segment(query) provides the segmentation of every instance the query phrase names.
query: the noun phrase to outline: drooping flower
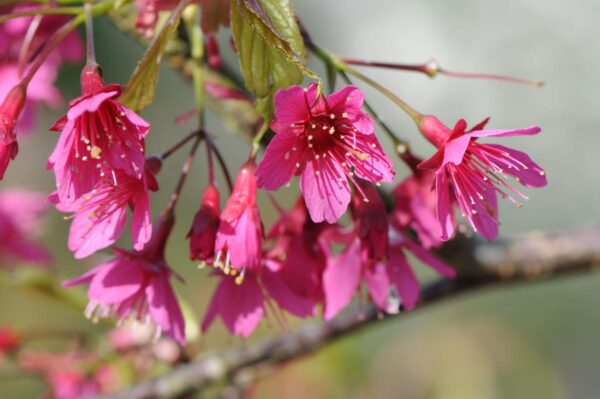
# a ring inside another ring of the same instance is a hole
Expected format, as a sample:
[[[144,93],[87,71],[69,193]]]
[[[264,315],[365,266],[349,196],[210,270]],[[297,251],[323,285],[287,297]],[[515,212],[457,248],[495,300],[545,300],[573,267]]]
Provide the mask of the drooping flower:
[[[151,240],[143,251],[127,251],[120,249],[115,249],[115,258],[97,267],[75,279],[66,281],[62,284],[67,287],[83,284],[89,284],[88,295],[90,301],[85,313],[89,317],[102,317],[113,316],[121,320],[130,317],[145,321],[152,320],[156,328],[157,335],[163,333],[181,344],[185,344],[184,319],[177,300],[169,281],[173,272],[165,261],[164,252],[166,241],[173,227],[173,217],[160,218],[155,228]]]
[[[437,200],[436,204],[437,218],[441,228],[441,239],[448,240],[455,232],[455,220],[453,216],[453,205],[455,201],[464,217],[468,219],[475,230],[484,237],[491,240],[498,235],[498,218],[497,193],[517,204],[519,203],[510,196],[510,192],[524,199],[528,198],[505,180],[510,175],[526,187],[541,187],[547,184],[545,172],[524,153],[501,145],[479,143],[477,139],[485,137],[504,137],[528,135],[535,135],[542,130],[536,126],[511,130],[484,130],[487,119],[467,132],[465,120],[459,120],[452,131],[433,116],[425,116],[418,124],[422,134],[439,149],[432,157],[420,164],[419,168],[435,171],[436,180],[435,185]]]
[[[257,170],[257,181],[259,187],[270,190],[275,190],[290,180],[293,175],[300,175],[300,187],[312,220],[316,222],[326,221],[330,223],[336,222],[345,211],[350,201],[351,193],[348,179],[353,180],[353,175],[371,182],[392,181],[394,176],[392,163],[384,152],[375,135],[373,121],[361,109],[365,97],[356,87],[348,86],[327,97],[320,95],[316,84],[311,84],[307,89],[297,86],[279,90],[274,96],[275,112],[275,120],[270,127],[277,133],[268,146],[264,156]]]
[[[224,270],[226,274],[232,269],[236,269],[243,276],[247,269],[257,271],[261,263],[262,239],[263,234],[260,216],[256,203],[256,188],[255,165],[253,161],[248,161],[240,170],[236,179],[233,191],[221,215],[220,221],[215,243],[215,256],[214,265]]]
[[[55,192],[51,199],[60,211],[74,213],[70,229],[68,245],[77,259],[84,258],[115,243],[122,234],[126,226],[128,208],[132,208],[131,231],[133,246],[138,251],[143,249],[145,244],[150,240],[152,232],[149,190],[157,191],[158,185],[153,175],[147,171],[139,180],[118,170],[114,173],[116,184],[106,178],[102,180],[90,191],[72,203],[61,204]]]
[[[236,277],[223,275],[214,293],[202,323],[202,330],[206,332],[216,317],[220,316],[224,324],[232,334],[245,337],[250,335],[258,326],[264,315],[264,296],[258,281],[257,276],[254,272],[250,271],[244,275],[243,282],[236,281]]]
[[[219,227],[220,215],[220,211],[219,192],[215,185],[211,184],[205,189],[200,208],[194,217],[191,228],[188,234],[190,241],[190,260],[212,261],[214,254],[216,235]]]
[[[57,121],[51,130],[62,132],[48,163],[48,168],[53,168],[56,176],[57,191],[60,202],[72,202],[90,191],[104,178],[113,179],[115,185],[121,184],[117,179],[117,171],[140,180],[144,170],[144,138],[151,126],[138,115],[116,100],[121,93],[121,86],[116,84],[105,85],[99,73],[99,67],[92,63],[83,69],[81,79],[82,96],[72,101],[67,114]]]
[[[0,263],[3,268],[13,269],[18,261],[24,261],[43,266],[48,265],[51,257],[47,249],[34,241],[35,236],[41,231],[40,220],[47,207],[45,194],[41,193],[18,190],[8,190],[0,193]]]
[[[434,190],[435,180],[435,173],[429,170],[419,170],[417,166],[420,160],[411,156],[409,161],[413,174],[400,183],[394,190],[392,194],[395,201],[393,210],[390,220],[398,230],[402,231],[408,228],[413,229],[417,235],[423,247],[427,249],[439,247],[443,242],[441,239],[441,229],[436,216],[436,194]]]
[[[299,197],[294,207],[285,212],[281,212],[281,216],[272,227],[267,236],[270,240],[276,240],[276,245],[265,255],[269,260],[271,275],[262,277],[266,279],[278,280],[267,286],[276,287],[282,283],[293,295],[289,294],[284,287],[270,292],[270,296],[283,308],[300,318],[316,314],[317,306],[323,302],[322,276],[326,265],[327,257],[331,255],[329,247],[330,241],[328,234],[329,230],[336,227],[324,223],[316,224],[310,218],[303,200]]]
[[[14,159],[18,152],[18,145],[15,130],[16,124],[25,104],[26,94],[25,89],[23,85],[17,85],[10,90],[0,106],[0,179],[2,179],[10,161]]]

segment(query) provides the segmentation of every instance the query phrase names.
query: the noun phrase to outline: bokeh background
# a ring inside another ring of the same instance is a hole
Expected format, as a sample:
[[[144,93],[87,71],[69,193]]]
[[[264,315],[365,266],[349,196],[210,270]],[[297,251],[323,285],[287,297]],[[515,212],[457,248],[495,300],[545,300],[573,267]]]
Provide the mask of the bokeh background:
[[[540,136],[504,140],[528,153],[546,169],[550,184],[542,190],[530,191],[531,199],[522,209],[501,203],[502,234],[510,235],[537,229],[560,230],[597,223],[600,212],[600,176],[597,150],[600,146],[600,116],[598,99],[600,50],[600,3],[596,0],[495,1],[491,0],[346,1],[294,0],[295,9],[316,42],[342,56],[387,61],[420,63],[434,57],[447,69],[523,76],[548,82],[541,90],[496,82],[427,77],[406,72],[363,69],[365,73],[393,90],[421,112],[434,113],[450,125],[461,116],[474,123],[490,115],[492,127],[507,128],[538,124],[544,129]],[[590,398],[599,396],[600,276],[590,274],[556,281],[475,293],[375,327],[330,346],[318,354],[286,366],[260,382],[256,388],[256,398]],[[204,154],[199,155],[178,210],[178,224],[168,247],[168,260],[188,281],[176,287],[200,319],[215,284],[205,271],[201,272],[188,260],[185,236],[206,180]],[[23,292],[0,287],[0,323],[32,330],[52,328],[98,335],[103,329],[87,321],[83,315],[35,293]],[[174,125],[174,117],[192,108],[193,99],[189,84],[176,73],[163,66],[155,103],[142,113],[154,126],[148,140],[149,153],[162,151],[192,128]],[[47,191],[52,189],[53,175],[43,170],[57,136],[46,128],[64,109],[45,111],[36,133],[21,146],[21,153],[2,184]],[[143,49],[104,20],[97,28],[97,57],[108,81],[125,83]],[[54,273],[67,279],[98,263],[106,254],[76,262],[66,248],[67,224],[57,212],[50,211],[44,241],[55,255]],[[426,157],[434,149],[419,137],[410,119],[374,90],[361,85],[371,102],[391,126],[410,141],[416,152]],[[207,122],[233,171],[243,162],[248,150],[247,142],[228,133],[215,116]],[[45,389],[42,381],[0,374],[0,398],[34,397]],[[161,192],[152,198],[155,211],[164,206],[181,166],[182,154],[169,160],[160,176]],[[200,342],[207,350],[242,344],[216,325]],[[59,82],[66,99],[78,95],[78,69],[73,67],[63,70]],[[295,185],[276,195],[283,204],[290,205],[298,191]],[[265,326],[245,344],[265,335],[282,333],[277,326]],[[274,220],[268,204],[262,208],[267,227]],[[221,47],[228,52],[229,32],[220,32]],[[44,348],[60,348],[60,342],[43,342]],[[234,58],[229,53],[225,61],[237,72]],[[316,59],[310,62],[319,73],[324,72]],[[399,177],[407,172],[398,162]]]

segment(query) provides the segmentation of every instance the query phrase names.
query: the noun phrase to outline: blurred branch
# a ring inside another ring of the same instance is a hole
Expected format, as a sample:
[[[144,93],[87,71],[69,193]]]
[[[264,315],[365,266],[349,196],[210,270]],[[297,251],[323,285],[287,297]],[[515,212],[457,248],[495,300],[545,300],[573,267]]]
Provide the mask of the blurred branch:
[[[488,243],[477,239],[460,237],[441,251],[445,258],[453,260],[459,270],[458,278],[453,281],[440,279],[423,287],[420,306],[411,312],[419,311],[431,305],[454,298],[464,293],[476,291],[481,288],[507,286],[519,283],[547,280],[589,271],[600,264],[600,226],[559,233],[530,233],[510,240]],[[170,398],[201,391],[219,384],[226,384],[222,392],[225,398],[228,392],[234,394],[262,375],[289,361],[300,358],[368,326],[375,325],[384,320],[401,318],[409,313],[402,310],[397,315],[383,315],[372,305],[349,311],[330,322],[314,322],[300,327],[296,330],[255,344],[204,355],[196,360],[178,367],[155,379],[143,382],[126,391],[107,397],[117,399]]]

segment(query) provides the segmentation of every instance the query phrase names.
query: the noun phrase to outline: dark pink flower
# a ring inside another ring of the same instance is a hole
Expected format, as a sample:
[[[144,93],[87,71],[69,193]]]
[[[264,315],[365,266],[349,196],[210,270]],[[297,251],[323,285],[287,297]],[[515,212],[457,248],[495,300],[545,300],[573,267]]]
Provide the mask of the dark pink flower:
[[[418,301],[420,293],[420,286],[415,274],[407,260],[404,251],[408,251],[428,266],[444,276],[451,278],[455,276],[454,269],[450,267],[404,235],[392,229],[390,233],[390,245],[386,258],[376,263],[364,262],[361,253],[361,243],[359,239],[352,241],[338,256],[330,258],[323,276],[323,283],[325,295],[325,307],[324,318],[328,320],[336,316],[344,307],[348,305],[359,288],[362,279],[371,297],[378,308],[388,313],[394,313],[398,311],[398,305],[390,294],[395,293],[404,308],[409,310],[415,307]]]
[[[140,180],[144,170],[144,138],[151,126],[138,115],[118,102],[116,98],[121,94],[121,86],[114,84],[105,86],[99,74],[99,66],[90,64],[83,69],[81,81],[82,96],[72,101],[68,113],[56,122],[52,129],[62,133],[48,162],[48,167],[54,169],[57,185],[57,191],[60,202],[71,202],[89,192],[103,179],[112,179],[115,185],[121,184],[117,179],[117,171]]]
[[[361,244],[363,261],[379,261],[385,257],[388,249],[388,216],[385,206],[373,184],[362,180],[358,180],[356,188],[361,190],[361,196],[355,195],[353,198],[353,217],[355,224],[355,232]]]
[[[25,87],[19,84],[10,90],[0,105],[0,179],[2,179],[10,161],[14,159],[18,152],[18,145],[15,130],[16,124],[25,104],[26,96]]]
[[[18,261],[23,261],[45,266],[50,262],[51,257],[49,252],[42,246],[35,242],[34,237],[41,231],[41,218],[47,209],[46,195],[42,193],[13,190],[8,190],[0,193],[0,263],[3,267],[12,269]]]
[[[441,229],[436,216],[435,173],[429,170],[421,170],[417,169],[417,165],[421,160],[411,157],[414,162],[410,164],[413,174],[400,183],[394,190],[392,194],[395,201],[393,211],[390,220],[398,230],[402,231],[408,228],[414,229],[423,247],[427,249],[438,247],[444,242],[441,239]]]
[[[173,272],[165,261],[164,252],[166,241],[173,227],[173,219],[168,217],[160,219],[155,227],[152,239],[142,251],[127,251],[115,248],[116,257],[112,260],[97,267],[77,278],[72,280],[65,281],[63,285],[67,287],[83,284],[89,284],[88,295],[90,301],[85,314],[89,317],[99,317],[114,316],[121,320],[130,316],[145,321],[152,320],[157,329],[157,334],[163,333],[181,344],[185,344],[184,319],[177,300],[169,281]]]
[[[226,275],[230,269],[235,269],[243,274],[248,269],[257,271],[261,263],[262,240],[263,232],[259,211],[256,205],[256,188],[255,165],[252,161],[248,161],[240,170],[236,179],[233,191],[221,215],[220,222],[215,244],[215,256],[214,265],[224,270]]]
[[[219,190],[211,183],[204,192],[200,208],[194,218],[192,226],[188,234],[190,241],[190,260],[212,261],[214,254],[216,236],[220,220],[220,213]]]
[[[0,326],[0,357],[6,353],[13,352],[17,350],[21,345],[21,335],[11,326]]]
[[[476,139],[486,137],[506,137],[538,134],[541,130],[538,126],[511,130],[484,130],[487,119],[467,132],[465,120],[459,120],[452,131],[433,116],[426,116],[421,120],[419,127],[424,136],[439,149],[437,153],[419,165],[421,169],[434,170],[436,175],[437,216],[441,229],[443,241],[451,238],[455,230],[455,221],[453,215],[453,205],[455,201],[462,213],[470,222],[476,232],[488,239],[494,239],[498,233],[498,218],[497,193],[518,204],[506,190],[526,199],[528,198],[504,179],[508,176],[512,176],[523,185],[529,187],[541,187],[547,184],[545,172],[523,152],[495,144],[482,144]]]
[[[326,221],[330,223],[336,222],[345,211],[350,201],[351,194],[348,178],[353,181],[353,175],[370,182],[393,181],[392,163],[385,154],[374,133],[374,126],[370,117],[361,110],[365,96],[356,87],[348,86],[327,97],[318,94],[317,84],[311,84],[307,89],[297,86],[279,90],[274,96],[275,116],[271,128],[277,133],[268,146],[264,157],[257,170],[257,181],[259,187],[270,190],[275,190],[290,180],[293,175],[300,175],[300,187],[312,219],[316,222]]]
[[[232,334],[240,336],[248,336],[256,329],[265,314],[264,303],[265,299],[256,274],[252,271],[248,271],[241,280],[240,276],[234,277],[226,275],[222,275],[221,279],[212,298],[202,323],[202,331],[206,331],[210,326],[216,317],[220,316],[224,324]]]
[[[120,171],[115,171],[115,177],[118,182],[115,186],[111,180],[105,179],[99,182],[91,191],[72,203],[68,204],[57,203],[57,208],[62,211],[74,213],[70,231],[68,245],[70,250],[74,252],[76,258],[80,259],[88,256],[115,243],[122,234],[126,226],[128,208],[132,209],[131,231],[133,246],[138,251],[143,249],[145,244],[150,240],[152,230],[148,189],[156,191],[158,187],[155,178],[151,173],[147,172],[139,179],[134,178]],[[57,202],[57,196],[53,194],[52,201]]]

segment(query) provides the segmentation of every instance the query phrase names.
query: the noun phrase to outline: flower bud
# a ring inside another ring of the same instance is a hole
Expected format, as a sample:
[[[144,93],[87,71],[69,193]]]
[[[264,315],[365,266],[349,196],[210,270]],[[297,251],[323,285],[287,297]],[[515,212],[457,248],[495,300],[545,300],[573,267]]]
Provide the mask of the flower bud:
[[[196,214],[188,236],[190,240],[190,259],[195,260],[211,260],[214,255],[215,240],[219,224],[220,215],[219,192],[217,188],[211,184],[206,189],[203,196],[200,208]]]

